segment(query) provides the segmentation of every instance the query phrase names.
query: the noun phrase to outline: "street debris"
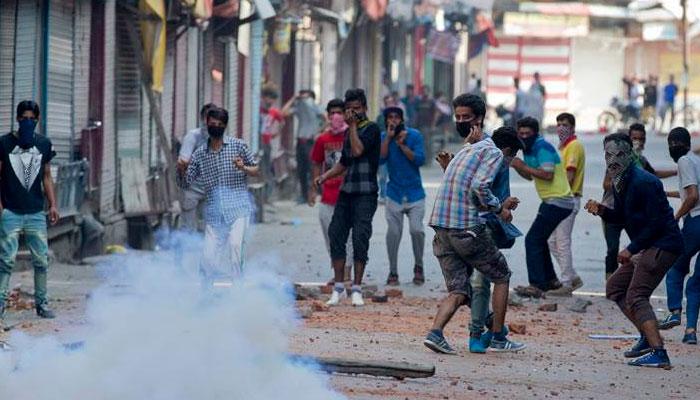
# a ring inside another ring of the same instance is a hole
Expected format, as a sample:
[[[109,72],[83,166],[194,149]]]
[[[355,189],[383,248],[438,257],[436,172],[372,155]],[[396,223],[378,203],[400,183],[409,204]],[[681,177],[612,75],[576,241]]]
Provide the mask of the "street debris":
[[[525,323],[513,322],[512,322],[508,324],[508,327],[511,333],[520,334],[526,334],[527,329]]]
[[[387,303],[388,301],[388,296],[385,294],[381,292],[378,293],[371,297],[373,303]]]
[[[585,313],[588,306],[593,304],[590,300],[582,299],[584,298],[579,298],[577,297],[572,305],[568,307],[569,310],[574,312],[581,313]]]
[[[403,296],[403,292],[401,289],[395,288],[386,288],[384,292],[387,297],[392,298],[402,298]]]
[[[313,363],[318,365],[321,370],[330,373],[337,373],[358,375],[359,374],[375,376],[392,377],[399,380],[407,378],[426,378],[434,376],[435,372],[435,365],[415,364],[404,362],[380,361],[361,361],[336,358],[331,358],[321,357],[315,358],[295,355],[290,357],[293,361],[305,364]]]
[[[547,303],[540,305],[538,308],[539,311],[548,312],[556,312],[558,308],[558,307],[557,303]]]

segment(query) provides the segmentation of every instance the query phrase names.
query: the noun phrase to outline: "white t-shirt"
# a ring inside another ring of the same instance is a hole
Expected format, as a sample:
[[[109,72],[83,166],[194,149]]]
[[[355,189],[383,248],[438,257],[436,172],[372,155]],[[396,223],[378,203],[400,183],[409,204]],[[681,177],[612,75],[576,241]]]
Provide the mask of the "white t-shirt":
[[[691,151],[689,151],[686,155],[682,156],[678,161],[679,192],[682,201],[685,201],[686,197],[685,189],[690,186],[694,185],[700,188],[700,157]],[[690,211],[689,214],[692,218],[700,215],[700,202],[699,200]]]
[[[196,149],[207,142],[208,138],[208,134],[205,129],[200,127],[191,130],[184,136],[180,150],[179,154],[179,158],[184,161],[189,162],[192,155]]]

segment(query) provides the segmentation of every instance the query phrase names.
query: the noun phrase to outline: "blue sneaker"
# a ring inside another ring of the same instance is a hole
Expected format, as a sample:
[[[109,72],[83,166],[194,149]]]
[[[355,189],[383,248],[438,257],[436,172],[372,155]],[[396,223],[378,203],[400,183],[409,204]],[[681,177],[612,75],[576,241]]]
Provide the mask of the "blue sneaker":
[[[424,341],[424,345],[435,352],[440,353],[452,355],[456,354],[456,352],[449,344],[444,337],[444,336],[436,334],[434,331],[429,332]]]
[[[624,357],[629,358],[635,358],[640,357],[652,351],[653,350],[649,344],[645,336],[641,336],[638,340],[632,347],[630,350],[624,352]]]
[[[494,336],[491,330],[488,330],[482,334],[481,337],[481,341],[484,347],[488,348],[489,347]],[[508,327],[504,325],[502,329],[505,337],[506,336],[510,333],[509,332]]]
[[[671,365],[670,360],[667,353],[665,349],[656,349],[651,351],[647,354],[643,356],[627,363],[631,366],[646,367],[651,367],[658,368],[671,369]]]
[[[686,344],[697,345],[697,336],[696,332],[692,332],[690,333],[686,333],[683,338],[682,341],[682,342]]]
[[[483,336],[487,333],[485,333],[477,337],[470,336],[469,341],[469,351],[473,353],[482,354],[487,352],[488,345],[484,345]],[[489,343],[490,345],[490,338]]]
[[[526,349],[526,344],[510,341],[509,339],[505,338],[501,340],[493,338],[489,347],[489,350],[495,352],[516,352]]]
[[[662,320],[658,322],[658,330],[668,330],[681,324],[681,313],[671,313]]]

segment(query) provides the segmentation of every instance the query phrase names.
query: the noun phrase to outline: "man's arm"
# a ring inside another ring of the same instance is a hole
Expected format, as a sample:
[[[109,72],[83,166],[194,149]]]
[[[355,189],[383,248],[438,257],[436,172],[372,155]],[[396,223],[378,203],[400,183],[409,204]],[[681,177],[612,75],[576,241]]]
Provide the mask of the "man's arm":
[[[425,162],[425,154],[423,140],[422,135],[411,136],[410,141],[408,138],[408,131],[401,137],[399,139],[397,143],[399,147],[405,156],[413,163],[418,167],[422,166]]]
[[[548,171],[544,169],[540,168],[534,168],[530,167],[523,161],[519,158],[514,158],[511,165],[522,177],[528,180],[532,180],[533,177],[549,181],[553,180],[554,176],[554,171]]]
[[[359,136],[358,131],[357,124],[350,124],[349,131],[349,135],[351,148],[351,152],[354,157],[359,157],[363,154],[365,149],[362,141]]]
[[[476,193],[479,199],[481,206],[485,207],[486,211],[497,212],[501,212],[501,201],[495,196],[491,190],[491,186],[498,169],[500,168],[503,157],[501,151],[487,151],[474,174],[474,178],[471,190]]]
[[[192,183],[196,180],[200,173],[200,169],[199,160],[197,156],[198,153],[195,153],[191,159],[189,164],[185,170],[177,169],[176,182],[179,187],[183,189],[188,189]]]
[[[646,224],[631,243],[625,248],[632,254],[636,254],[645,249],[649,248],[653,242],[664,229],[665,221],[661,218],[661,214],[659,211],[668,206],[662,184],[658,181],[652,184],[639,185],[629,190],[634,190],[634,193],[627,193],[639,201],[644,201],[644,207]]]
[[[47,198],[49,209],[49,221],[52,226],[57,223],[59,219],[59,214],[57,208],[54,186],[51,171],[50,164],[51,163],[47,162],[44,167],[43,185],[46,198]]]
[[[316,181],[316,185],[321,185],[323,182],[341,175],[345,172],[346,166],[339,162],[338,162],[329,170],[320,176]]]
[[[394,137],[393,127],[389,126],[386,132],[382,135],[382,139],[380,149],[380,163],[384,163],[387,159],[389,154],[389,145],[391,141]]]
[[[677,170],[655,170],[655,174],[658,178],[663,179],[675,176],[677,175]]]
[[[675,219],[679,220],[687,214],[695,207],[698,201],[698,185],[691,185],[684,188],[686,195],[685,199],[678,210],[675,215]]]
[[[286,118],[292,115],[293,115],[295,110],[293,109],[295,101],[299,98],[295,95],[290,98],[284,105],[281,111],[281,115],[282,114],[284,118]]]
[[[576,173],[576,168],[574,167],[570,167],[566,169],[567,175],[567,179],[569,183],[570,187],[573,187]]]
[[[254,156],[253,156],[252,152],[248,146],[244,144],[243,147],[241,156],[235,160],[235,164],[237,168],[241,170],[249,176],[258,176],[260,171]]]

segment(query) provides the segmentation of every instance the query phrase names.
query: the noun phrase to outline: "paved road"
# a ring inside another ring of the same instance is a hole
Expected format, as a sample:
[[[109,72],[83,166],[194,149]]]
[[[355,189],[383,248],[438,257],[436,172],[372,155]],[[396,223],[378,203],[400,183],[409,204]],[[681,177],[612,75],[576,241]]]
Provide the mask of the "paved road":
[[[251,267],[275,268],[295,281],[325,281],[330,277],[329,264],[318,223],[316,211],[304,205],[294,205],[290,203],[279,203],[273,208],[268,209],[268,223],[257,226],[250,245]],[[578,214],[573,237],[573,249],[576,268],[584,281],[582,292],[604,292],[604,265],[605,247],[600,220],[583,212]],[[388,265],[385,240],[386,226],[383,207],[379,207],[374,219],[374,230],[371,243],[367,283],[383,284],[388,273]],[[581,138],[586,148],[587,159],[584,198],[600,198],[602,191],[601,185],[605,168],[602,146],[602,135],[590,135]],[[512,193],[521,199],[521,205],[514,215],[514,222],[525,233],[535,217],[540,202],[533,184],[512,173]],[[432,253],[432,230],[428,228],[426,238],[425,264],[428,284],[421,288],[415,288],[410,284],[401,284],[409,293],[417,295],[438,295],[444,286],[438,264]],[[505,252],[514,274],[512,283],[516,285],[528,283],[523,239],[519,239],[513,248]],[[653,165],[658,169],[675,167],[667,152],[665,138],[650,136],[645,153]],[[411,282],[413,261],[407,223],[406,223],[400,250],[399,263],[401,281]],[[425,186],[428,193],[428,213],[432,208],[441,173],[437,165],[433,163],[422,170]],[[677,181],[673,178],[663,182],[670,189],[677,187]],[[553,143],[556,137],[547,137]],[[663,295],[663,288],[656,294]],[[623,236],[623,243],[628,240]]]

